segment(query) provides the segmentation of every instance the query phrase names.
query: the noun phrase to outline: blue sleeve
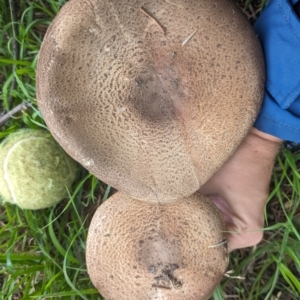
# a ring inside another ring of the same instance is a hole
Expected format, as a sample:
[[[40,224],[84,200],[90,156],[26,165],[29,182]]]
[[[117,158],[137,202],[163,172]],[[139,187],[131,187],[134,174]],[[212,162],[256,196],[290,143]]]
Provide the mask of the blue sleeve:
[[[256,22],[254,28],[261,42],[265,56],[266,68],[266,72],[265,95],[261,110],[254,125],[257,129],[287,141],[300,142],[300,19],[294,11],[292,6],[298,0],[270,0],[266,7]]]

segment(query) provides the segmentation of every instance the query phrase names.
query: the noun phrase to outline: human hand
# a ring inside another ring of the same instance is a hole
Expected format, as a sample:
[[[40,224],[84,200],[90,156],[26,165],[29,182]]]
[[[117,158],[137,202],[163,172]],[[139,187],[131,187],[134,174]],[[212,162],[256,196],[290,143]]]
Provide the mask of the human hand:
[[[238,148],[231,157],[214,176],[210,179],[200,188],[200,192],[210,198],[222,212],[227,230],[229,232],[227,236],[228,250],[231,251],[235,249],[252,246],[260,242],[263,236],[264,214],[264,207],[269,194],[269,185],[275,158],[279,150],[281,144],[281,140],[258,130],[253,128]]]

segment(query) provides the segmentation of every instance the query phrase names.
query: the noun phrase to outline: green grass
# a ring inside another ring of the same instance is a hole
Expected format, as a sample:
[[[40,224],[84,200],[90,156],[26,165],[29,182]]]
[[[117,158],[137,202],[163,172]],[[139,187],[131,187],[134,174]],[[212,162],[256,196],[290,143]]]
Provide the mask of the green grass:
[[[39,211],[23,211],[12,205],[0,206],[0,300],[25,299],[102,299],[88,278],[85,262],[85,244],[88,225],[97,206],[108,197],[110,189],[106,186],[82,168],[71,196],[55,207]],[[231,255],[229,269],[235,270],[232,276],[244,276],[245,280],[225,278],[214,294],[213,299],[273,299],[300,299],[300,177],[299,173],[300,163],[300,151],[291,152],[285,149],[278,157],[274,172],[269,200],[265,210],[266,226],[264,240],[256,247],[234,251]],[[35,129],[46,128],[42,118],[37,108],[35,96],[35,70],[40,44],[47,27],[65,1],[53,0],[23,0],[15,1],[15,7],[9,7],[9,1],[0,0],[0,113],[8,111],[23,102],[28,103],[28,109],[9,119],[1,129],[0,140],[20,128],[27,127]],[[248,1],[236,1],[242,8],[247,4],[245,12],[251,20],[255,20],[261,8],[265,5],[266,1]]]

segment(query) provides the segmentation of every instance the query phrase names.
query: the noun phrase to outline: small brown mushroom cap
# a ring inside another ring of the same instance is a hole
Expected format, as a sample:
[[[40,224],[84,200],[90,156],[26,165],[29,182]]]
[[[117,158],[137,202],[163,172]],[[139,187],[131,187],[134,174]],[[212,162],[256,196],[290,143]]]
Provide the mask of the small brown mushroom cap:
[[[192,194],[227,160],[247,133],[257,115],[263,95],[264,65],[261,47],[250,25],[235,4],[228,0],[159,0],[146,2],[139,0],[118,1],[92,0],[88,1],[71,0],[62,9],[49,28],[40,51],[37,72],[37,98],[39,107],[48,126],[57,141],[71,156],[104,182],[137,198],[159,201],[172,201]]]
[[[228,264],[227,248],[222,231],[224,227],[219,211],[210,200],[198,193],[173,203],[162,204],[150,203],[133,199],[120,191],[100,206],[93,217],[89,230],[86,247],[86,261],[89,275],[94,285],[105,298],[110,300],[131,299],[148,300],[152,299],[193,300],[199,300],[207,298],[222,278]]]

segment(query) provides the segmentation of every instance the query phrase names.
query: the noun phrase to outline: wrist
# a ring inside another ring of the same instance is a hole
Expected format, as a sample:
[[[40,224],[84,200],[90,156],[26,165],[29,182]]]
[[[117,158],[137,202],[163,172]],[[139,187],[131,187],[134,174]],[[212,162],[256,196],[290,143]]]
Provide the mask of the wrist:
[[[257,155],[261,155],[265,157],[270,157],[268,158],[274,159],[277,154],[278,153],[283,141],[280,139],[276,137],[258,130],[259,129],[253,128],[252,128],[246,138],[245,137],[244,143],[252,149]]]
[[[250,131],[250,134],[254,135],[268,141],[280,144],[282,143],[282,140],[279,138],[269,134],[263,132],[253,127]]]

